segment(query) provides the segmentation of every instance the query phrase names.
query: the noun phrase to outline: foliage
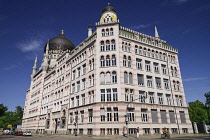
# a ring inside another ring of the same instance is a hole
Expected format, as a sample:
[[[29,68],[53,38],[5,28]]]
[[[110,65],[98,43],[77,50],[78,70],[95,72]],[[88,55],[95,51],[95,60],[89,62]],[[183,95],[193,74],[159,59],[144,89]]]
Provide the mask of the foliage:
[[[210,108],[210,92],[206,93],[203,95],[207,98],[206,99],[205,105],[209,108]]]
[[[9,109],[7,107],[2,104],[0,104],[0,117],[4,115],[4,113]]]
[[[16,110],[14,112],[10,111],[4,112],[5,113],[1,116],[0,117],[0,128],[8,129],[7,128],[8,125],[12,125],[13,129],[14,128],[19,124],[21,124],[22,120],[23,112],[23,108],[20,106],[16,106]]]

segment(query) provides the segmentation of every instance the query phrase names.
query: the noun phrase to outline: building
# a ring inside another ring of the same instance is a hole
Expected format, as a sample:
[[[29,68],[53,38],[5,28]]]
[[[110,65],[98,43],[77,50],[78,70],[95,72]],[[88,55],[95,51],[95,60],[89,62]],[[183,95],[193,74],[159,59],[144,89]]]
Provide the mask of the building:
[[[115,9],[109,5],[102,10],[100,21],[96,23],[96,30],[94,33],[91,27],[88,27],[88,37],[76,47],[64,34],[63,29],[61,34],[56,37],[49,40],[46,44],[41,66],[37,71],[37,57],[35,60],[31,77],[30,87],[27,91],[26,96],[22,126],[22,130],[30,130],[39,133],[77,134],[94,135],[113,135],[134,134],[138,126],[141,134],[161,134],[164,127],[168,128],[170,133],[191,133],[193,132],[191,123],[189,119],[188,110],[185,98],[178,58],[178,51],[161,39],[158,34],[156,26],[155,27],[155,35],[154,37],[137,32],[121,26]]]

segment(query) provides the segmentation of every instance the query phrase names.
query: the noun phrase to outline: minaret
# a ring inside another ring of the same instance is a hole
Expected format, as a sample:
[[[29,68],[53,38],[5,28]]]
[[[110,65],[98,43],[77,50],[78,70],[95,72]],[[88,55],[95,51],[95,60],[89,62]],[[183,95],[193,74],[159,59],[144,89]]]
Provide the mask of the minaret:
[[[92,26],[90,24],[88,27],[88,37],[92,35]]]
[[[32,69],[31,79],[36,73],[37,67],[37,55],[34,62],[34,66],[32,67],[33,71]]]
[[[48,68],[48,62],[49,52],[48,54],[49,50],[49,39],[46,47],[46,51],[43,57],[43,61],[41,66],[44,71],[46,71]]]
[[[157,30],[156,23],[155,24],[155,38],[160,39],[159,35]]]

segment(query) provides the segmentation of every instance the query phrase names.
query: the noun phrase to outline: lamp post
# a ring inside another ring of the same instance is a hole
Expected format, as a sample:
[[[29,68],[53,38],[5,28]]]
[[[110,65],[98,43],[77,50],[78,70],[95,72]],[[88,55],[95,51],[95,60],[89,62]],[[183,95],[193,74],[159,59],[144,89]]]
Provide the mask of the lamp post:
[[[144,94],[144,95],[136,99],[134,99],[127,104],[126,111],[126,115],[124,115],[125,119],[126,126],[127,132],[126,137],[128,137],[129,130],[128,127],[129,117],[132,117],[128,115],[128,108],[129,104],[130,104],[134,101],[141,99],[145,99],[144,100],[146,99],[148,95],[146,91]]]

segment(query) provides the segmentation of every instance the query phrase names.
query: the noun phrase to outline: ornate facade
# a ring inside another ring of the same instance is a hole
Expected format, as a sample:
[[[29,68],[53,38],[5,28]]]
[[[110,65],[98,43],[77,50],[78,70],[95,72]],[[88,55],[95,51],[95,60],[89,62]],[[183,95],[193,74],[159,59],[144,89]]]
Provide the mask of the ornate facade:
[[[100,21],[96,23],[96,31],[92,33],[92,28],[88,27],[88,37],[81,43],[77,47],[64,35],[64,31],[58,36],[49,40],[44,49],[44,53],[41,66],[37,71],[37,57],[35,60],[31,77],[30,87],[27,91],[22,126],[22,130],[31,130],[38,133],[78,134],[91,135],[121,135],[134,134],[138,126],[141,134],[155,134],[162,133],[162,129],[165,127],[169,129],[170,133],[192,133],[192,126],[189,117],[182,81],[178,58],[178,51],[166,43],[166,41],[160,39],[155,26],[155,37],[143,34],[121,26],[115,9],[109,5],[102,10]]]

